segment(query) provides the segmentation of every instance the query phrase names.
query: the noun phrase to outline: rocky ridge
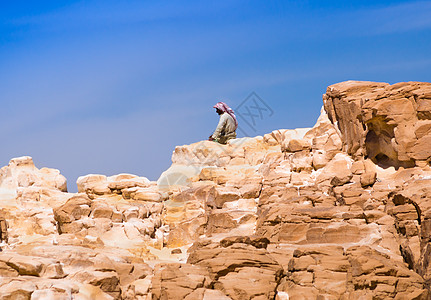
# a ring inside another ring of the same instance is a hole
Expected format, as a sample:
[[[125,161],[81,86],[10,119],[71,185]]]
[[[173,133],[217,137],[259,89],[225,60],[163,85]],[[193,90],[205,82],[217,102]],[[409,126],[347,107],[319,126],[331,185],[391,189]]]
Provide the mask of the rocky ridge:
[[[67,193],[65,179],[58,170],[35,167],[30,157],[16,158],[0,170],[0,227],[1,231],[0,274],[0,299],[349,299],[429,299],[431,276],[431,151],[431,84],[415,82],[394,84],[348,81],[329,86],[324,96],[321,115],[313,128],[274,131],[261,137],[235,139],[224,145],[204,141],[175,148],[172,158],[173,164],[156,182],[130,174],[81,176],[77,181],[78,193]]]

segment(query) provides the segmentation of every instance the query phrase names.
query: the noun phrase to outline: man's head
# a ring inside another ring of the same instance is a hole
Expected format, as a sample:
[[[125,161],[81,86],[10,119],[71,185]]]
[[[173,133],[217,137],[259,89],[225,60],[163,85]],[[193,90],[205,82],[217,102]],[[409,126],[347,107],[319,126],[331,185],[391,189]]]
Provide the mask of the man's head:
[[[219,102],[213,106],[218,114],[221,115],[224,113],[226,113],[230,115],[233,119],[235,123],[235,130],[238,126],[238,123],[235,115],[234,112],[226,103],[222,102]]]

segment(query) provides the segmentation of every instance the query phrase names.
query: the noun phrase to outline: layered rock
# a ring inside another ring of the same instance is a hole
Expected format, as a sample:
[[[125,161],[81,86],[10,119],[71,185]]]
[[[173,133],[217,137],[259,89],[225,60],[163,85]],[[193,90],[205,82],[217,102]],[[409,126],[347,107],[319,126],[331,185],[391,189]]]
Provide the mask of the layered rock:
[[[28,187],[32,186],[37,187],[43,187],[57,189],[63,192],[67,192],[67,185],[66,178],[60,174],[59,170],[47,168],[37,169],[34,164],[32,158],[24,155],[23,157],[15,158],[10,161],[8,166],[6,166],[0,169],[0,189],[6,189],[15,190],[20,187]]]
[[[414,82],[400,83],[392,85],[384,83],[348,81],[329,86],[323,98],[325,109],[328,113],[329,117],[339,129],[342,135],[344,150],[355,157],[362,156],[367,156],[375,162],[387,166],[424,166],[430,162],[431,154],[429,146],[431,139],[431,83]]]
[[[1,191],[2,195],[1,221],[3,246],[0,256],[0,273],[2,277],[0,291],[0,299],[72,299],[123,299],[129,290],[154,272],[145,262],[148,257],[155,258],[150,252],[149,247],[159,248],[163,245],[162,216],[164,194],[158,190],[157,185],[145,178],[127,174],[121,174],[107,178],[99,175],[90,175],[79,178],[78,183],[80,193],[73,194],[65,192],[66,181],[57,170],[45,169],[38,170],[34,165],[30,156],[11,160],[9,166],[3,168]],[[106,182],[106,190],[99,189]]]
[[[430,157],[426,148],[428,135],[430,83],[405,83],[395,84],[350,81],[330,86],[324,96],[324,108],[314,127],[290,130],[280,129],[260,137],[236,139],[224,145],[206,141],[176,147],[172,157],[173,164],[156,182],[131,174],[108,176],[93,174],[80,177],[77,182],[79,193],[66,193],[66,180],[56,169],[36,169],[30,157],[14,159],[0,171],[0,200],[2,204],[0,219],[2,250],[0,254],[0,298],[45,299],[351,299],[428,299],[431,276],[430,252],[431,204],[429,188],[431,181]]]

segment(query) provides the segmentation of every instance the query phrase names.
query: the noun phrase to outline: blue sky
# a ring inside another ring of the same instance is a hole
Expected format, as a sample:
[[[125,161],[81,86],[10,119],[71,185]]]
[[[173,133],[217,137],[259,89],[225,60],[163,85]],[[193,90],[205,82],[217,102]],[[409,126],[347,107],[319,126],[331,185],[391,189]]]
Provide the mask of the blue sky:
[[[75,181],[78,176],[93,173],[110,175],[126,172],[157,179],[161,172],[169,167],[171,154],[175,146],[206,139],[215,128],[218,118],[212,107],[218,100],[225,100],[235,110],[253,90],[273,110],[273,114],[260,119],[252,129],[243,125],[239,135],[262,135],[276,129],[314,126],[322,104],[321,96],[328,85],[347,80],[367,80],[393,83],[403,81],[431,81],[431,1],[157,1],[105,1],[2,1],[0,5],[0,123],[2,142],[0,149],[0,165],[5,166],[12,157],[31,155],[37,166],[58,168],[67,178],[70,191],[76,190]]]

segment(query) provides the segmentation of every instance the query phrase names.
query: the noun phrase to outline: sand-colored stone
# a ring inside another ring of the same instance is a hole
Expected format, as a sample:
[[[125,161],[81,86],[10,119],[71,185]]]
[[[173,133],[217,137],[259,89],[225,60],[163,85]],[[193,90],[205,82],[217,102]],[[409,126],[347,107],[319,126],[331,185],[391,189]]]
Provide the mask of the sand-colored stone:
[[[78,178],[78,193],[66,193],[66,179],[57,170],[36,167],[30,157],[13,158],[0,172],[0,298],[13,299],[247,299],[428,299],[430,295],[428,283],[431,279],[431,178],[429,140],[431,133],[431,84],[413,82],[390,85],[382,83],[348,81],[330,86],[324,96],[324,106],[313,128],[275,130],[263,136],[234,139],[223,145],[207,141],[175,147],[171,166],[155,183],[144,177],[126,173],[110,176],[89,174]]]

